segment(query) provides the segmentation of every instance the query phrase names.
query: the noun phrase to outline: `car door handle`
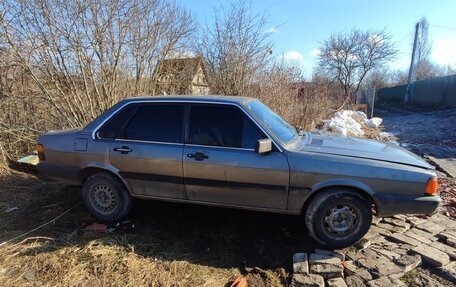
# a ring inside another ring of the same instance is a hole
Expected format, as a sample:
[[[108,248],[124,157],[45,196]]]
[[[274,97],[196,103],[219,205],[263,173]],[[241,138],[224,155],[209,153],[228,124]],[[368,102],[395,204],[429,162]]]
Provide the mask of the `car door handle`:
[[[208,155],[205,154],[201,152],[197,152],[195,153],[191,153],[187,154],[188,159],[189,158],[192,158],[198,161],[201,161],[205,159],[208,159]]]
[[[132,152],[132,148],[131,150],[128,146],[124,146],[120,147],[116,147],[113,149],[114,151],[119,152],[123,154],[128,154],[126,153]]]

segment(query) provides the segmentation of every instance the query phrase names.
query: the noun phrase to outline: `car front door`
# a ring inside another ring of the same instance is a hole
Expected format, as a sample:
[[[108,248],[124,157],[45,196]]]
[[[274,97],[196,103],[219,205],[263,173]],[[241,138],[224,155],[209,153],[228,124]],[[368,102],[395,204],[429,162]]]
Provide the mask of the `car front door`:
[[[115,137],[111,144],[109,154],[111,165],[118,169],[121,176],[127,181],[130,186],[132,194],[142,197],[156,197],[182,199],[187,199],[183,182],[182,156],[183,152],[183,123],[185,104],[163,103],[140,103],[128,120],[124,121],[119,133]]]
[[[289,167],[286,157],[276,149],[266,154],[260,154],[254,151],[257,140],[267,137],[246,114],[239,107],[230,105],[221,105],[191,104],[190,109],[189,121],[183,160],[184,178],[188,200],[226,205],[275,209],[286,209],[289,180]]]

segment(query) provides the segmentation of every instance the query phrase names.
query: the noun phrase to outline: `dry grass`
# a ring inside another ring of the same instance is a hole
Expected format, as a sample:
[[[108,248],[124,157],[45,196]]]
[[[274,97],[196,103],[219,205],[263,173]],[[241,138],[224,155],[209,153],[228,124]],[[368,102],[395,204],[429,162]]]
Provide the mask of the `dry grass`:
[[[251,286],[287,286],[290,281],[289,273],[293,253],[314,247],[299,218],[289,216],[156,202],[138,201],[127,219],[135,224],[135,228],[126,230],[118,229],[111,233],[101,234],[83,231],[82,227],[93,221],[82,204],[77,206],[56,221],[24,237],[0,247],[0,286],[227,286],[239,275],[245,276]],[[9,175],[0,177],[0,244],[51,220],[79,203],[81,199],[79,188],[41,180],[34,176],[14,172]],[[12,207],[19,208],[6,214],[5,210]]]
[[[240,274],[236,269],[226,269],[203,266],[182,261],[171,261],[145,257],[137,255],[133,247],[123,247],[96,240],[89,242],[82,246],[74,246],[55,249],[53,241],[45,238],[29,238],[17,244],[8,245],[2,248],[2,256],[0,260],[0,286],[28,286],[34,284],[40,286],[222,286]]]

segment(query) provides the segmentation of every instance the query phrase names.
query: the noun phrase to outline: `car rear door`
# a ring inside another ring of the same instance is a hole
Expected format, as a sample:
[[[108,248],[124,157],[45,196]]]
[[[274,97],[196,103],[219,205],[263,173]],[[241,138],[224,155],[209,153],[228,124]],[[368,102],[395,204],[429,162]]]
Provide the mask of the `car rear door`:
[[[183,182],[182,156],[183,152],[183,124],[185,105],[180,103],[149,103],[140,103],[135,112],[126,123],[111,144],[109,155],[111,164],[118,169],[120,174],[130,185],[132,194],[142,197],[158,197],[182,199],[187,199]]]
[[[276,149],[266,155],[255,152],[255,141],[267,137],[246,114],[239,107],[231,105],[197,104],[191,104],[190,109],[188,128],[184,150],[183,165],[186,191],[189,200],[227,205],[273,209],[286,209],[289,180],[289,169],[286,157]]]

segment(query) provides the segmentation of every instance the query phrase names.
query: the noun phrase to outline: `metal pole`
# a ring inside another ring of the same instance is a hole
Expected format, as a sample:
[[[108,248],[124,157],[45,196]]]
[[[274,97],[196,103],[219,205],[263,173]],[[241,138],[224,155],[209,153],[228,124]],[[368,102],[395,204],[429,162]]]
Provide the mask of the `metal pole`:
[[[418,34],[419,26],[419,21],[415,26],[415,35],[414,40],[412,53],[411,60],[408,77],[407,82],[406,92],[405,99],[405,103],[410,103],[412,94],[412,85],[411,83],[413,72],[414,61],[417,43]]]
[[[371,114],[370,118],[374,117],[373,116],[374,108],[375,100],[376,92],[376,88],[374,85],[373,90],[372,102],[371,109]]]

